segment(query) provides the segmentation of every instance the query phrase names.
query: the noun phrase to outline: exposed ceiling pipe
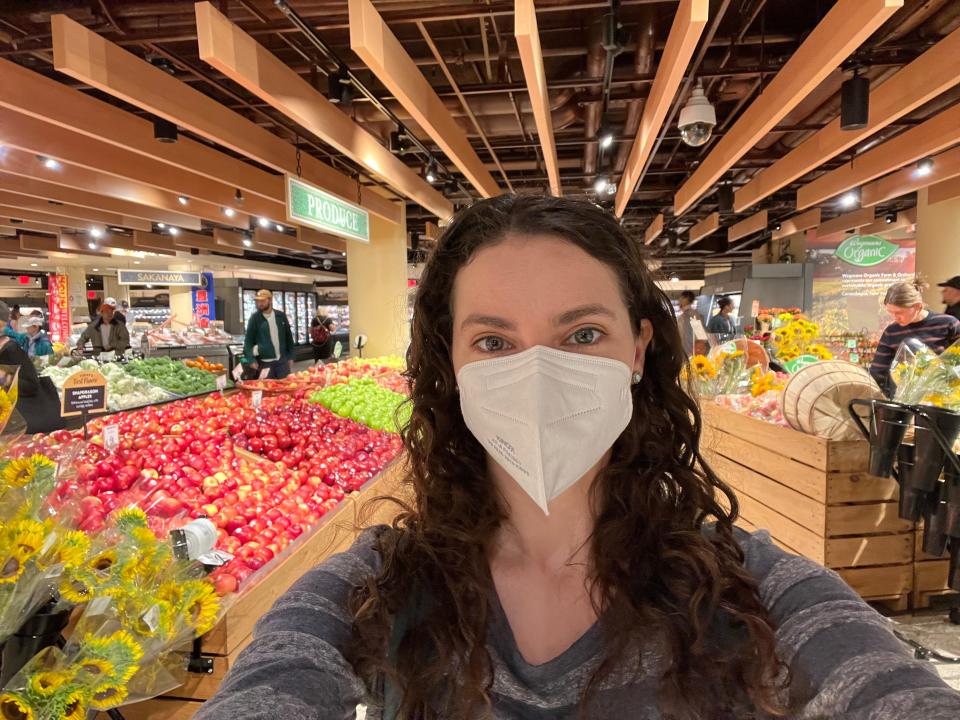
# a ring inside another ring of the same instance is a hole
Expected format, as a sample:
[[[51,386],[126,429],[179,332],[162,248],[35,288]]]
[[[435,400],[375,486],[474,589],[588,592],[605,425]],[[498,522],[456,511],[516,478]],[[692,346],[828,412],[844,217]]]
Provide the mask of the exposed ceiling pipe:
[[[655,31],[656,27],[656,14],[653,6],[645,6],[640,9],[639,25],[634,62],[634,70],[637,75],[644,75],[653,71],[654,50],[656,43]],[[638,130],[645,102],[640,98],[629,102],[622,134],[626,137],[634,137]],[[614,175],[620,174],[625,167],[632,145],[628,143],[621,143],[617,151],[613,169]],[[639,94],[646,89],[649,93],[649,87],[641,84],[636,84],[630,87]]]
[[[596,136],[599,129],[602,97],[602,88],[592,85],[587,92],[584,104],[584,137],[586,141],[584,152],[583,170],[585,175],[595,174],[597,166],[598,146]],[[602,46],[602,25],[598,20],[592,24],[589,36],[586,70],[586,77],[600,77],[604,75],[606,53]]]

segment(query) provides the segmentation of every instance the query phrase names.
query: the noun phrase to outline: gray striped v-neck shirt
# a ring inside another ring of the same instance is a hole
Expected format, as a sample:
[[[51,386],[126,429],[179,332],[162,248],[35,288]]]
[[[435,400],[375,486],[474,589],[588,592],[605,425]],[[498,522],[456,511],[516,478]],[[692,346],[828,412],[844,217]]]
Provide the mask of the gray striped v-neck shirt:
[[[956,720],[960,715],[960,695],[946,686],[928,666],[912,659],[891,632],[885,619],[872,610],[834,573],[806,559],[789,555],[772,544],[766,533],[740,534],[747,567],[758,581],[761,597],[776,626],[779,653],[797,677],[804,677],[813,691],[812,698],[794,720],[904,720]],[[203,705],[196,720],[348,720],[359,703],[369,703],[368,720],[380,720],[379,704],[343,657],[351,639],[351,621],[345,605],[352,588],[378,570],[379,558],[374,545],[378,529],[366,532],[349,551],[331,558],[301,578],[259,622],[253,642],[241,654],[215,697]],[[487,644],[494,665],[493,716],[496,720],[575,720],[582,689],[602,656],[602,632],[598,622],[559,657],[534,667],[523,660],[499,603],[494,603]],[[654,641],[639,651],[646,674],[638,679],[633,672],[609,676],[591,704],[588,717],[639,720],[660,720],[656,699],[658,670],[665,662]]]

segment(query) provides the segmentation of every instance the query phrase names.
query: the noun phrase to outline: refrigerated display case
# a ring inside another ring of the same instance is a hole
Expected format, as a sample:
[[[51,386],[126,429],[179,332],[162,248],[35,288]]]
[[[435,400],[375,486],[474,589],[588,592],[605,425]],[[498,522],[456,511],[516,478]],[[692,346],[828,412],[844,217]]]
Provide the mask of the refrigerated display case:
[[[310,324],[316,310],[316,299],[314,293],[302,291],[272,290],[274,307],[286,314],[290,323],[295,343],[303,345],[310,342]],[[243,316],[242,320],[245,326],[247,320],[256,310],[255,297],[257,290],[248,288],[239,288]]]

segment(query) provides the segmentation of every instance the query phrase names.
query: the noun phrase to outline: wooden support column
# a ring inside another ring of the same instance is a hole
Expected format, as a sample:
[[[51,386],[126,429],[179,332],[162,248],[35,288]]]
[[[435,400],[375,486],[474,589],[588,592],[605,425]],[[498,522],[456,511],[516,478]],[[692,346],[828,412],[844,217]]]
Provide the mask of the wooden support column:
[[[371,216],[369,244],[347,240],[348,288],[352,339],[361,334],[368,336],[368,344],[364,351],[364,357],[392,354],[404,355],[410,339],[410,325],[408,316],[407,257],[405,224],[391,225]]]
[[[957,230],[960,226],[960,198],[955,198],[935,203],[929,203],[929,188],[923,188],[917,192],[916,257],[916,271],[931,285],[924,293],[924,299],[934,311],[941,312],[943,308],[938,283],[960,274],[960,254],[958,250]]]

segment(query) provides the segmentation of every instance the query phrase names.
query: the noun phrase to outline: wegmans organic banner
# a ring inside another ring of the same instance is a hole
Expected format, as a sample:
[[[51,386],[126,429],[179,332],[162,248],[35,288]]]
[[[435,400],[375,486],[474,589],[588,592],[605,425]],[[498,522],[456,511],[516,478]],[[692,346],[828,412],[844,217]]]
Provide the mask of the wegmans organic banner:
[[[854,235],[836,234],[824,237],[807,237],[807,261],[814,263],[812,319],[819,323],[824,334],[863,333],[871,338],[876,338],[890,321],[882,302],[887,288],[897,282],[914,280],[916,265],[916,244],[912,226],[886,235]]]

